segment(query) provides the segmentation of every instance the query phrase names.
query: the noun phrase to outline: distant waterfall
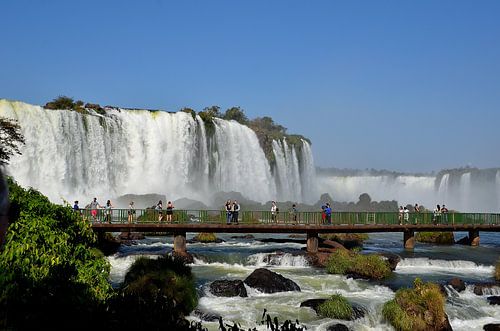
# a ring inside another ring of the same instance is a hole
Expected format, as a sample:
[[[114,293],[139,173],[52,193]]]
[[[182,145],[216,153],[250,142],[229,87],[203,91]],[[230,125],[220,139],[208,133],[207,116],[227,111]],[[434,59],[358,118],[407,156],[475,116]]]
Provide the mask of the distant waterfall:
[[[79,199],[83,204],[96,195],[101,201],[129,193],[136,194],[158,193],[166,195],[168,200],[186,197],[210,203],[211,196],[218,191],[237,191],[250,199],[265,202],[288,194],[298,201],[303,201],[302,184],[315,179],[310,177],[315,165],[299,166],[296,148],[288,149],[290,156],[277,166],[276,173],[285,173],[291,168],[296,169],[285,192],[277,187],[277,180],[255,134],[251,129],[236,122],[214,119],[214,132],[208,132],[201,118],[184,112],[171,113],[158,111],[107,109],[104,116],[96,113],[86,114],[65,110],[48,110],[38,106],[0,99],[0,116],[18,120],[27,144],[21,148],[22,155],[13,157],[7,170],[21,185],[35,187],[54,201]],[[301,152],[311,153],[308,143]],[[312,162],[312,154],[305,157]]]

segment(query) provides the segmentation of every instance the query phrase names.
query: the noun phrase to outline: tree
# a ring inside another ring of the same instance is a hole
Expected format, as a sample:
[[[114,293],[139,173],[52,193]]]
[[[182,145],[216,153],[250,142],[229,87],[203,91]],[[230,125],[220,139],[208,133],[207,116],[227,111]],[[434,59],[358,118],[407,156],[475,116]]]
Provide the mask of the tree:
[[[19,146],[25,143],[24,138],[20,131],[20,127],[17,121],[1,117],[0,118],[0,165],[6,165],[9,161],[11,156],[16,154],[20,154]]]
[[[211,106],[209,107],[205,107],[203,110],[203,112],[207,113],[208,115],[212,117],[216,117],[221,118],[222,116],[222,114],[220,112],[220,107],[218,106]]]
[[[242,124],[246,124],[248,121],[248,119],[243,110],[239,107],[232,107],[228,109],[227,109],[225,113],[223,118],[226,120],[234,120]]]

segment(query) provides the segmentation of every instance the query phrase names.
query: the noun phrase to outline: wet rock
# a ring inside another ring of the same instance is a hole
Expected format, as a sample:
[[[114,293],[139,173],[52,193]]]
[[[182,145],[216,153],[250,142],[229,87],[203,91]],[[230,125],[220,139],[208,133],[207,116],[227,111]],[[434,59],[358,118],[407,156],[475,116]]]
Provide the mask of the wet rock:
[[[218,321],[221,316],[217,314],[209,312],[205,312],[201,310],[197,309],[195,309],[193,313],[193,314],[199,318],[203,321],[210,322],[214,322]]]
[[[465,245],[470,245],[470,240],[468,236],[466,236],[462,238],[455,242],[456,244]]]
[[[252,239],[256,238],[254,236],[250,234],[245,234],[247,235],[238,236],[234,236],[230,237],[233,239]]]
[[[326,252],[320,252],[316,253],[308,253],[306,256],[307,262],[308,260],[309,265],[320,268],[325,268],[330,254]]]
[[[315,314],[319,314],[319,309],[318,311],[319,306],[328,300],[329,299],[310,299],[305,301],[300,304],[300,307],[308,307],[312,309],[317,313]],[[359,318],[363,318],[367,312],[365,308],[357,304],[352,304],[351,302],[351,305],[353,309],[353,313],[350,319],[350,320],[354,320]]]
[[[190,253],[186,252],[181,253],[172,251],[174,252],[170,253],[175,257],[183,260],[185,264],[190,264],[194,263],[194,258]]]
[[[329,331],[349,331],[349,328],[345,325],[340,323],[336,323],[338,324],[335,324],[328,326],[326,330]]]
[[[377,254],[381,256],[387,261],[391,269],[391,271],[394,271],[401,260],[401,257],[398,255],[393,253],[387,252],[381,252]]]
[[[244,283],[253,288],[255,288],[262,292],[267,293],[273,293],[287,291],[300,291],[300,287],[296,283],[289,279],[284,277],[279,274],[263,268],[259,268],[252,272],[244,281]]]
[[[500,296],[491,296],[487,297],[487,300],[490,305],[500,305]]]
[[[105,256],[107,256],[117,253],[122,243],[121,241],[116,238],[110,233],[98,233],[97,240],[97,247],[102,251]]]
[[[320,305],[326,301],[328,300],[326,299],[310,299],[305,301],[300,304],[300,307],[307,307],[312,308],[318,315],[318,309],[319,305]]]
[[[500,331],[500,323],[491,323],[483,326],[483,330],[488,331]]]
[[[448,282],[448,286],[449,285],[454,288],[457,292],[461,292],[465,290],[466,287],[464,281],[458,278],[453,278]]]
[[[137,232],[121,232],[119,236],[118,235],[118,239],[123,241],[138,240],[143,240],[145,237],[143,233]]]
[[[446,314],[445,319],[437,330],[444,331],[453,331],[453,330],[449,321],[449,319],[447,315]]]
[[[320,247],[324,248],[339,249],[344,250],[348,250],[343,245],[335,241],[331,240],[324,240],[320,243]]]
[[[228,280],[225,279],[221,280],[216,280],[210,284],[210,292],[214,295],[221,297],[235,297],[233,296],[248,297],[247,292],[245,287],[243,281],[239,280]]]
[[[491,289],[495,287],[498,287],[498,285],[494,283],[476,283],[478,284],[474,284],[474,288],[473,292],[477,295],[486,295],[491,294]]]

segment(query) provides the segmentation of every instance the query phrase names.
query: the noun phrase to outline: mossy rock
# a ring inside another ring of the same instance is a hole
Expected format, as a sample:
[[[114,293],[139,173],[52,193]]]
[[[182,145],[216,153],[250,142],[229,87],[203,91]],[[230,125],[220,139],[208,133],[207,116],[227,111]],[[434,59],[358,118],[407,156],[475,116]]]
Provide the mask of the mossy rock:
[[[496,265],[495,268],[495,279],[498,281],[500,281],[500,260],[499,260]]]
[[[450,245],[455,243],[454,236],[453,232],[418,232],[416,235],[416,240],[420,242],[429,243],[431,243],[443,245]]]
[[[323,303],[318,306],[318,314],[321,316],[334,319],[348,320],[352,319],[353,314],[354,312],[353,308],[346,298],[339,294],[334,294],[331,298],[327,300]]]
[[[445,298],[440,289],[439,285],[432,283],[423,283],[418,277],[414,282],[414,288],[409,288],[401,289],[397,291],[394,299],[387,302],[384,306],[382,312],[385,319],[387,319],[396,330],[407,331],[414,330],[418,331],[431,330],[451,330],[445,311]]]
[[[222,242],[216,235],[215,233],[209,233],[201,232],[192,238],[194,242],[209,243],[213,243]]]
[[[380,256],[378,255],[367,255],[345,250],[335,250],[330,256],[327,262],[326,268],[328,273],[348,275],[358,278],[380,280],[389,277],[392,273],[389,263]]]

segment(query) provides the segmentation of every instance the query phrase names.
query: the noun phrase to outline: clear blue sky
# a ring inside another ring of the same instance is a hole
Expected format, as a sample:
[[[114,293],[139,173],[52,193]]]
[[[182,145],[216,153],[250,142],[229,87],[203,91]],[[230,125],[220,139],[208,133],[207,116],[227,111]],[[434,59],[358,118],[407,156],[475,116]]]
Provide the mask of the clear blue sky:
[[[268,115],[294,133],[299,133],[311,138],[317,165],[360,168],[384,168],[403,171],[428,171],[467,165],[482,167],[500,167],[500,1],[159,1],[21,1],[5,0],[0,3],[0,97],[41,104],[61,94],[101,104],[173,110],[186,106],[199,110],[208,105],[219,105],[224,109],[234,105],[241,106],[250,118]]]

